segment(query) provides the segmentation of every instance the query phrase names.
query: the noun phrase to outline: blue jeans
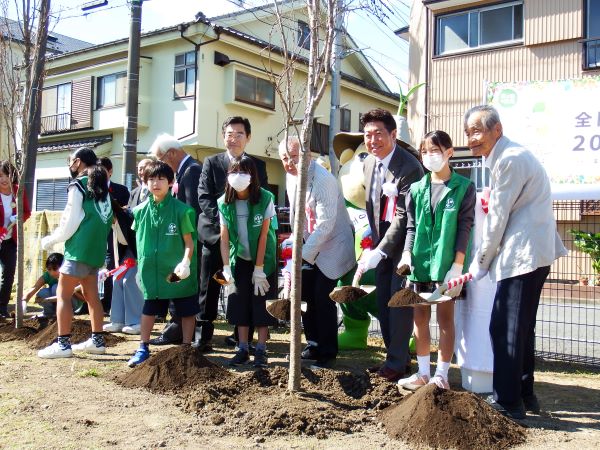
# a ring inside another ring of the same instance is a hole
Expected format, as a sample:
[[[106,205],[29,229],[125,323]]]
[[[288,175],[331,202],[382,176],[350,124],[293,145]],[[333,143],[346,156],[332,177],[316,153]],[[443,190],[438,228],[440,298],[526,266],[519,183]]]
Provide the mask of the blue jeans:
[[[112,305],[111,303],[110,318],[112,323],[119,323],[127,325],[139,325],[141,320],[142,310],[144,302],[143,295],[136,281],[137,266],[130,269],[126,272],[124,277],[119,280],[113,280]]]
[[[40,298],[45,299],[49,297],[56,296],[58,284],[54,284],[53,286],[45,288],[40,289],[36,295],[36,297]],[[56,307],[57,307],[55,302],[42,302],[43,316],[48,317],[56,317]],[[71,301],[73,309],[75,310],[79,301],[74,297],[73,297]]]

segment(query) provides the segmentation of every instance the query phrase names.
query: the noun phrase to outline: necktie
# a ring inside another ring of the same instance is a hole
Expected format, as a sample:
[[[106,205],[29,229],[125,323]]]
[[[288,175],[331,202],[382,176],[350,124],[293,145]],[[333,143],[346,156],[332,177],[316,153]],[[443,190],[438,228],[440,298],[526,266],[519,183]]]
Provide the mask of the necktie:
[[[373,185],[373,197],[375,209],[374,217],[380,217],[381,195],[382,185],[384,174],[384,168],[382,163],[378,161],[376,170],[374,174],[375,179]]]
[[[146,186],[144,186],[141,188],[140,199],[140,203],[144,201],[146,199],[148,192],[148,190]]]

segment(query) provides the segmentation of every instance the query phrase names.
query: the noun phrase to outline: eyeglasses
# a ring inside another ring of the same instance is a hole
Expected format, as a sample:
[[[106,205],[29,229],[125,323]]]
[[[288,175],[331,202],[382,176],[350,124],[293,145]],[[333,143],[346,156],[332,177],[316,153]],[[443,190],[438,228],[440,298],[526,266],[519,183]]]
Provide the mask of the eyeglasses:
[[[161,155],[163,156],[157,157],[158,162],[159,161],[164,162],[164,160],[169,152],[170,152],[170,149],[168,150],[164,153]]]
[[[70,157],[67,158],[67,163],[68,167],[71,167],[75,162],[75,161],[79,159],[80,158],[74,158],[72,161]]]
[[[234,139],[241,139],[246,137],[246,136],[245,132],[226,132],[225,134],[225,138],[229,140]]]

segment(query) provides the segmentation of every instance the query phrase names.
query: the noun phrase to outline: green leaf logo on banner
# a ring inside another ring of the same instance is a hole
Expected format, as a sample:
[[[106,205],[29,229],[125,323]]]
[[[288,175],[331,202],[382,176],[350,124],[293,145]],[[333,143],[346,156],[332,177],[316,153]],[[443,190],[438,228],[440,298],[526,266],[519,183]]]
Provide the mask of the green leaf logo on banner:
[[[499,98],[499,102],[501,106],[507,108],[515,106],[517,102],[517,94],[514,90],[510,89],[503,89],[500,93]]]

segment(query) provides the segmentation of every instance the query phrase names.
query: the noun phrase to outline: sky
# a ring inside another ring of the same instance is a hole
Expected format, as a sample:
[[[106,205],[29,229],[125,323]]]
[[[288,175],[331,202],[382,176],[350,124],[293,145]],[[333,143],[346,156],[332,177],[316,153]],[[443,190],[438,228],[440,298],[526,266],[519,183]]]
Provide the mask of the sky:
[[[411,0],[383,0],[389,7],[387,20],[380,21],[363,12],[354,12],[349,15],[347,22],[347,29],[352,37],[393,92],[398,92],[398,82],[402,82],[402,90],[406,92],[408,57],[408,44],[393,34],[392,31],[407,25]],[[98,44],[127,37],[129,33],[129,9],[127,0],[108,0],[108,5],[85,12],[80,7],[92,0],[51,0],[54,22],[51,31],[89,42]],[[200,11],[210,17],[238,10],[235,0],[144,0],[142,8],[142,31],[149,31],[184,22],[193,21],[196,13]],[[246,7],[252,7],[264,4],[266,0],[245,0]],[[15,11],[10,11],[9,17],[17,19]]]

